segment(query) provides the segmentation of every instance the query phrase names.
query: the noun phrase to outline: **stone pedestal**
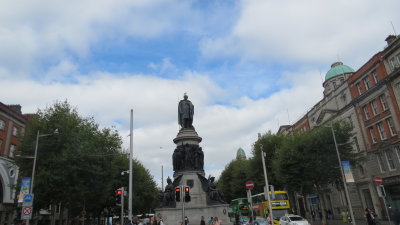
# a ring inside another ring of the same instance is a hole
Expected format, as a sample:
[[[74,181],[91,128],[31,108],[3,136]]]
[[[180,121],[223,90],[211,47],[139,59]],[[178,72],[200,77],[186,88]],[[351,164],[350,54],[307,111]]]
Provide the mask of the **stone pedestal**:
[[[176,202],[176,208],[160,208],[156,209],[156,214],[161,213],[163,220],[166,225],[179,225],[182,220],[182,209],[184,203],[185,214],[189,219],[189,223],[194,225],[200,224],[201,216],[204,216],[206,223],[212,217],[218,217],[222,222],[222,224],[231,224],[229,220],[228,213],[228,204],[223,204],[207,205],[207,193],[203,190],[202,183],[199,178],[198,171],[186,171],[182,172],[182,176],[180,180],[179,186],[189,186],[191,187],[190,191],[191,201],[183,203],[184,197],[180,202]]]
[[[210,217],[218,217],[223,225],[228,225],[232,224],[229,219],[228,214],[228,204],[223,204],[210,200],[207,191],[208,188],[204,170],[202,165],[198,168],[198,164],[182,163],[179,157],[177,157],[172,160],[177,163],[173,166],[180,169],[174,170],[174,179],[173,186],[189,186],[190,190],[191,202],[184,202],[184,196],[180,202],[176,202],[175,207],[164,207],[155,209],[156,215],[161,214],[163,221],[166,225],[181,225],[183,212],[182,208],[184,208],[184,214],[189,218],[189,224],[194,225],[200,224],[201,216],[204,216],[206,225]],[[181,152],[185,151],[185,154],[191,154],[190,151],[201,149],[199,145],[202,139],[194,129],[181,129],[176,138],[173,140],[176,145],[178,150],[182,146],[191,146],[182,149],[189,149],[188,151],[182,150]],[[185,157],[185,159],[192,159],[189,157]],[[194,167],[190,166],[197,165]]]

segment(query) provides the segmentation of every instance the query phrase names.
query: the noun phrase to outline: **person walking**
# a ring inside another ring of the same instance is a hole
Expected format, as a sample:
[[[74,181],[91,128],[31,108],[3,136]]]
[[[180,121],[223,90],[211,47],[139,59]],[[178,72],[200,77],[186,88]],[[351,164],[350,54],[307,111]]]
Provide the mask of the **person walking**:
[[[367,224],[368,225],[374,225],[376,224],[374,218],[374,217],[370,209],[368,208],[365,209],[365,213],[364,217],[366,218]]]
[[[200,225],[207,225],[205,223],[204,216],[201,216],[201,218]]]

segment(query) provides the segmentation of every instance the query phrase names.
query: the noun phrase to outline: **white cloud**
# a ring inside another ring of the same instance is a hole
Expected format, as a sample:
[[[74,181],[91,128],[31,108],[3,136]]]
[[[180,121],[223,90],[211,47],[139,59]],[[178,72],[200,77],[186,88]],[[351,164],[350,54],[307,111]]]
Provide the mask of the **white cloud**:
[[[177,122],[177,105],[184,92],[188,92],[189,98],[195,106],[195,112],[194,125],[198,133],[203,139],[201,145],[205,154],[205,167],[207,173],[217,177],[227,163],[231,161],[236,155],[236,150],[240,147],[244,148],[248,156],[259,132],[263,133],[269,130],[276,131],[280,125],[288,123],[286,109],[290,109],[291,117],[299,117],[318,100],[318,96],[322,91],[320,84],[317,71],[313,71],[296,74],[287,73],[284,79],[289,82],[293,82],[293,88],[279,91],[268,98],[254,100],[244,97],[238,100],[233,100],[232,105],[215,105],[215,102],[226,98],[230,91],[221,89],[205,76],[192,71],[184,74],[185,79],[179,81],[159,78],[151,76],[135,75],[116,76],[108,73],[95,73],[84,76],[74,84],[48,83],[37,83],[29,80],[19,81],[18,85],[14,85],[15,79],[5,79],[2,83],[1,96],[7,96],[4,104],[21,104],[24,113],[31,113],[54,103],[54,101],[68,99],[71,105],[76,106],[82,116],[94,116],[95,120],[102,126],[114,126],[119,130],[124,142],[124,149],[129,149],[129,131],[130,109],[134,110],[134,133],[133,137],[134,155],[147,167],[159,182],[162,164],[166,175],[172,176],[172,155],[175,145],[172,140],[176,137],[179,129]]]
[[[108,41],[119,42],[131,37],[150,38],[157,37],[165,33],[172,32],[179,28],[182,20],[190,15],[190,4],[182,1],[155,0],[151,1],[136,0],[132,1],[124,0],[110,1],[106,0],[66,1],[59,1],[43,0],[32,2],[18,1],[0,1],[0,66],[13,72],[24,71],[32,71],[40,67],[43,60],[48,61],[45,63],[58,64],[66,54],[72,54],[80,58],[85,58],[89,55],[91,48],[101,41],[110,42]]]
[[[346,63],[356,67],[363,63],[377,51],[382,49],[385,44],[384,40],[388,34],[394,33],[391,28],[390,21],[400,21],[400,15],[397,10],[400,6],[400,1],[390,0],[381,2],[356,0],[351,2],[342,0],[338,1],[322,1],[318,0],[296,1],[287,0],[281,1],[243,0],[241,13],[240,17],[228,36],[204,39],[202,46],[203,55],[209,57],[218,57],[228,55],[233,55],[256,60],[281,64],[298,63],[330,63],[340,58]]]

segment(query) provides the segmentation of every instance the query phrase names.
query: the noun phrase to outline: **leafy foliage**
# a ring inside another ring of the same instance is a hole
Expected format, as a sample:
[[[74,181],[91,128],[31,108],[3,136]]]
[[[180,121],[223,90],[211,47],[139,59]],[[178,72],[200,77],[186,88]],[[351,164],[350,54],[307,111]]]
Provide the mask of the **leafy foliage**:
[[[286,136],[269,132],[261,136],[254,145],[252,153],[253,157],[248,160],[238,159],[231,162],[223,171],[218,182],[218,187],[226,194],[228,200],[246,196],[244,183],[248,180],[253,180],[255,184],[254,193],[261,193],[265,184],[262,164],[261,159],[261,150],[266,153],[265,161],[268,174],[268,181],[275,186],[275,190],[282,189],[299,192],[305,194],[315,191],[319,192],[330,185],[337,185],[340,189],[342,180],[334,141],[331,128],[317,128],[307,132],[290,134]],[[339,148],[340,156],[342,161],[348,160],[354,165],[356,156],[352,151],[350,139],[352,135],[352,128],[348,123],[341,122],[333,124],[333,128]]]
[[[34,116],[31,124],[27,127],[19,149],[22,156],[30,156],[34,155],[35,144],[38,130],[40,135],[37,156],[36,173],[34,179],[35,209],[46,208],[50,205],[60,203],[69,210],[70,215],[77,215],[84,207],[91,215],[98,216],[107,208],[110,213],[115,205],[114,193],[116,189],[122,186],[128,186],[128,178],[121,175],[121,171],[128,170],[129,166],[129,157],[121,151],[122,140],[117,131],[107,128],[100,129],[92,118],[82,118],[77,111],[66,101],[57,103],[43,110],[39,110]],[[136,210],[146,210],[155,206],[155,197],[150,197],[151,193],[156,197],[156,185],[149,173],[136,159],[134,165],[134,189],[138,190],[133,198],[135,204],[141,207]],[[22,157],[16,160],[24,176],[31,176],[33,160]],[[57,129],[59,134],[52,134]]]

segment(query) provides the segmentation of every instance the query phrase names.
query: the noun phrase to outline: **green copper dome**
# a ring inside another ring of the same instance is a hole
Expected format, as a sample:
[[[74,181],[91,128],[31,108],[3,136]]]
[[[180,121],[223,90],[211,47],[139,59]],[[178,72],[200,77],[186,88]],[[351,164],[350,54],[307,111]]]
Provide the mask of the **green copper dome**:
[[[237,155],[236,158],[239,159],[239,158],[246,159],[246,155],[244,150],[241,148],[240,147],[237,151]]]
[[[341,62],[336,62],[331,65],[331,69],[326,73],[325,80],[326,81],[330,79],[339,75],[340,75],[347,73],[354,73],[355,71],[350,67],[346,65],[345,65]]]

